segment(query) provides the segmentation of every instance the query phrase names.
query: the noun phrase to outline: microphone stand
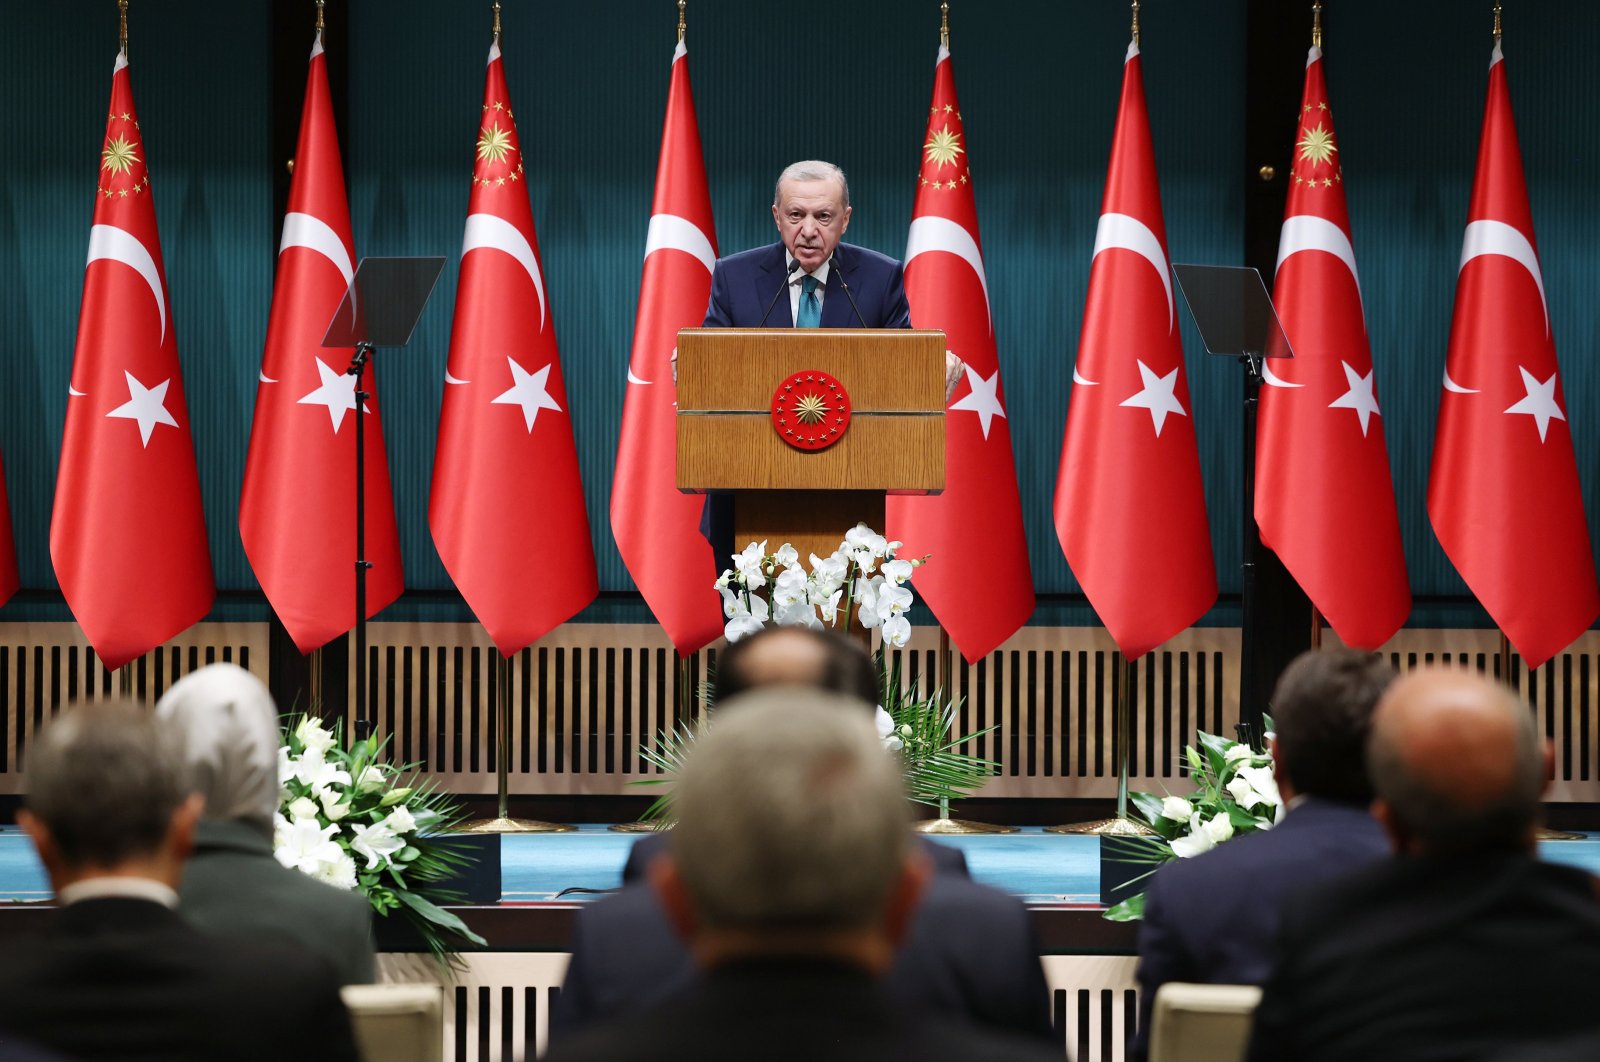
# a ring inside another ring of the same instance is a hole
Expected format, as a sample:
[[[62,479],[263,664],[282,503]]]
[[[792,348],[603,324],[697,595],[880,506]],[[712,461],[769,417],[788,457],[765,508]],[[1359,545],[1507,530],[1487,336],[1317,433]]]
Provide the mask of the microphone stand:
[[[365,558],[365,401],[372,396],[365,389],[365,371],[370,360],[374,344],[361,340],[356,344],[347,375],[355,376],[355,444],[356,544],[355,579],[356,695],[357,706],[355,726],[357,740],[364,740],[372,733],[372,721],[368,713],[366,682],[367,651],[366,606],[367,572],[373,565]]]

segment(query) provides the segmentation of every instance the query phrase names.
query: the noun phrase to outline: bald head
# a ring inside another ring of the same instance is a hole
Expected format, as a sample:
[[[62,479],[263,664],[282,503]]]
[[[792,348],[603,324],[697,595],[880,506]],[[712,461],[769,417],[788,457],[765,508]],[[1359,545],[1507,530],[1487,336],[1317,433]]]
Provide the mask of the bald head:
[[[797,626],[767,628],[729,645],[717,658],[716,703],[752,689],[774,686],[801,686],[824,690],[860,700],[873,707],[879,702],[877,669],[864,649],[857,642],[836,633]]]
[[[1476,673],[1459,669],[1421,668],[1396,681],[1380,701],[1375,713],[1367,751],[1368,766],[1378,798],[1376,810],[1399,849],[1416,854],[1455,854],[1530,845],[1546,776],[1546,749],[1535,729],[1530,711],[1510,691]]]

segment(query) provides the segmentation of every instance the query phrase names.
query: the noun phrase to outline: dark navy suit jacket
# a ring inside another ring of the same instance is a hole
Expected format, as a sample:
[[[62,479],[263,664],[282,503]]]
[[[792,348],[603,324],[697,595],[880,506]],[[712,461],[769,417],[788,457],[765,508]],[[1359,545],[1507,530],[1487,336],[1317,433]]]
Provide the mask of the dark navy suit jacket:
[[[1381,828],[1365,808],[1307,797],[1273,829],[1226,842],[1211,852],[1166,864],[1151,878],[1139,940],[1140,1024],[1134,1055],[1144,1058],[1154,997],[1160,985],[1169,981],[1232,984],[1261,984],[1268,975],[1284,897],[1298,887],[1319,884],[1369,866],[1389,856],[1389,846]]]
[[[903,286],[903,267],[899,261],[865,248],[841,243],[835,247],[823,300],[821,328],[867,327],[872,328],[910,328],[909,309]],[[794,326],[788,297],[778,294],[786,285],[787,261],[782,242],[723,257],[713,269],[711,293],[704,327],[758,327],[769,304],[773,305],[764,327],[785,328]],[[862,317],[859,321],[843,286],[847,284]]]
[[[1042,1039],[1051,1037],[1048,989],[1043,975],[1037,938],[1026,908],[1013,897],[969,879],[963,854],[951,846],[927,843],[936,868],[886,986],[892,997],[918,1011],[938,1011],[946,1018]],[[636,842],[624,871],[624,889],[581,910],[574,934],[572,959],[550,1019],[550,1039],[556,1043],[581,1030],[650,1007],[694,986],[698,974],[686,949],[672,929],[652,890],[640,881],[648,861],[663,850],[667,837],[658,834]]]

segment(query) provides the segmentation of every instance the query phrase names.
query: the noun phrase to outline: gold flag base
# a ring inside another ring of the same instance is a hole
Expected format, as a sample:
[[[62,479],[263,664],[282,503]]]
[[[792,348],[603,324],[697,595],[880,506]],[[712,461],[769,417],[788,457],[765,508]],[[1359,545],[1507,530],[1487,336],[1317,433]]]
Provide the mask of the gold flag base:
[[[571,825],[550,823],[534,820],[521,819],[507,816],[467,821],[456,828],[455,832],[474,834],[525,834],[574,832],[577,828]]]
[[[1542,841],[1565,841],[1584,840],[1587,838],[1583,834],[1553,829],[1548,827],[1540,827],[1536,832],[1536,839]]]
[[[1114,817],[1100,820],[1046,827],[1044,832],[1060,834],[1135,837],[1155,835],[1155,831],[1129,818]]]
[[[1006,834],[1018,832],[1018,827],[990,824],[942,817],[936,819],[919,821],[913,824],[912,829],[915,833],[935,835],[967,835]]]
[[[672,824],[653,821],[640,820],[638,821],[613,824],[607,828],[612,832],[635,834],[663,832],[671,829]]]

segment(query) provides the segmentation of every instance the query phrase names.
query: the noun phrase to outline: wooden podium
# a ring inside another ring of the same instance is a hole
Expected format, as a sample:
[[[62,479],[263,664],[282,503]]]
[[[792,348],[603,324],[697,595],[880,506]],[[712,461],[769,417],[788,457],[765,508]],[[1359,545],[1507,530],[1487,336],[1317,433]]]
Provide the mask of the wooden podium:
[[[765,540],[770,551],[791,542],[805,562],[810,553],[828,557],[858,521],[884,533],[885,493],[936,493],[944,487],[945,336],[940,330],[784,329],[685,329],[678,336],[677,486],[687,492],[727,491],[734,495],[734,550]],[[852,416],[835,443],[818,450],[797,449],[785,441],[771,414],[776,390],[796,373],[823,372],[839,382],[848,396]]]

